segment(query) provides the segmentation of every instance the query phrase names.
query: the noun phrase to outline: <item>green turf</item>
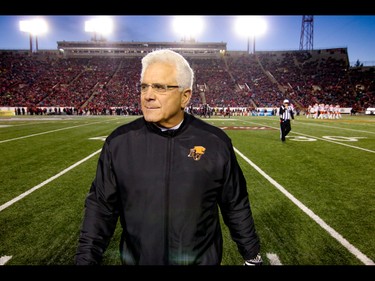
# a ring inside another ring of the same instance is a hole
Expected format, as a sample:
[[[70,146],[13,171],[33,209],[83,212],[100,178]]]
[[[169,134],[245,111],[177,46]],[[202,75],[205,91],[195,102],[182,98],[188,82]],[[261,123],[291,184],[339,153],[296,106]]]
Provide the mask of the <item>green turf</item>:
[[[234,146],[241,154],[236,155],[247,179],[249,196],[257,229],[263,246],[261,252],[266,265],[273,264],[268,254],[275,254],[282,265],[362,265],[375,260],[375,185],[374,171],[375,147],[375,119],[371,116],[345,116],[339,120],[312,120],[299,115],[292,123],[292,131],[284,144],[279,140],[278,117],[234,117],[228,118],[214,117],[203,120],[223,128],[231,138]],[[105,137],[116,127],[135,118],[122,116],[74,117],[29,117],[0,118],[0,206],[35,187],[41,186],[20,200],[0,211],[0,257],[13,256],[5,265],[72,265],[83,212],[84,199],[94,176],[98,154],[93,154],[101,149],[103,141],[95,138]],[[223,226],[224,248],[223,265],[240,265],[242,260],[225,226]],[[120,264],[118,246],[120,231],[118,227],[104,257],[104,265]],[[88,160],[66,172],[66,169],[90,155]],[[47,183],[48,179],[64,171],[63,175]],[[318,218],[319,223],[307,214],[306,210]],[[338,240],[330,234],[331,229],[339,236]],[[292,195],[298,203],[293,202],[286,194]],[[321,223],[329,228],[327,232]]]

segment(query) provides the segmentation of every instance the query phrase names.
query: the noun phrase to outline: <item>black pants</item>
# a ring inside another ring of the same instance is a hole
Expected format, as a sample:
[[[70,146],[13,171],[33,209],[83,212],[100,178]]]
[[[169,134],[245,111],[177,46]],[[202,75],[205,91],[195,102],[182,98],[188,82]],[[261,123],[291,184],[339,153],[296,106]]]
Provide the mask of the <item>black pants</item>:
[[[282,122],[280,122],[280,137],[282,141],[285,141],[285,138],[291,130],[291,125],[290,120],[285,120]]]

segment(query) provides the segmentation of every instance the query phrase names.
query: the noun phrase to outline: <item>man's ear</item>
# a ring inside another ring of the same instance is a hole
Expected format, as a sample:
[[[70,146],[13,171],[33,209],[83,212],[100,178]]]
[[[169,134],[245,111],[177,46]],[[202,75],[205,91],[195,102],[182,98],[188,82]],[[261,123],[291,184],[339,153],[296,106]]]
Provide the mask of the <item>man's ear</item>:
[[[182,94],[181,99],[181,108],[183,109],[189,104],[192,94],[192,90],[190,89],[185,89]]]

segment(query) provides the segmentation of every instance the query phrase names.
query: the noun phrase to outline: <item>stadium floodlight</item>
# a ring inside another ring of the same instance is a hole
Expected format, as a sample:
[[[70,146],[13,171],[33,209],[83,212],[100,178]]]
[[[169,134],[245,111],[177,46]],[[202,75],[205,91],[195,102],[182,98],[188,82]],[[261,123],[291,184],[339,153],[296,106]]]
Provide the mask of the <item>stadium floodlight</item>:
[[[48,31],[48,26],[45,20],[44,20],[40,18],[35,18],[37,19],[27,20],[21,20],[19,23],[20,31],[23,32],[29,33],[30,43],[30,53],[32,53],[32,37],[35,36],[36,46],[36,53],[38,50],[38,35],[45,33]]]
[[[199,16],[176,16],[174,19],[173,23],[173,27],[175,31],[183,37],[183,41],[186,42],[188,37],[190,42],[194,42],[196,38],[196,36],[200,34],[202,32],[204,24],[203,18]]]
[[[97,41],[97,37],[98,33],[101,36],[99,40],[103,40],[103,35],[105,35],[110,34],[113,30],[113,20],[109,17],[105,16],[101,16],[85,22],[85,31],[87,32],[91,32],[94,34],[93,41]]]
[[[267,28],[266,22],[262,17],[256,16],[242,16],[238,17],[235,25],[236,31],[242,36],[246,36],[248,40],[247,43],[247,52],[249,53],[250,49],[249,45],[250,41],[250,37],[252,37],[253,41],[253,54],[255,54],[255,38],[265,32]]]

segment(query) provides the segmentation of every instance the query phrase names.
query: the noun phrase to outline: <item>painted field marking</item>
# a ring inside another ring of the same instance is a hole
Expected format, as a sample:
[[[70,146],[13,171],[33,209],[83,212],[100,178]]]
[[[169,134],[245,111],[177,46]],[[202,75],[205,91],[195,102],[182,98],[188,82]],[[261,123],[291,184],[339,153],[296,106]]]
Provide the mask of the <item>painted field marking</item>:
[[[37,185],[23,193],[9,201],[0,206],[0,212],[28,195],[36,190],[40,188],[63,175],[77,166],[86,161],[95,155],[99,153],[103,149],[100,149],[95,152],[91,154],[83,159],[79,161],[52,177]]]
[[[96,122],[84,124],[67,127],[53,130],[37,133],[19,137],[13,138],[11,139],[1,140],[0,143],[3,143],[18,140],[42,135],[66,130],[91,125],[103,123],[107,123],[110,121],[106,120],[104,121]]]
[[[13,257],[11,256],[1,256],[0,259],[0,266],[4,265]]]
[[[326,223],[310,209],[297,199],[282,186],[273,179],[256,165],[237,149],[234,147],[235,152],[239,155],[265,178],[288,198],[298,207],[317,223],[320,226],[325,230],[351,253],[355,256],[366,265],[375,265],[375,262],[374,262],[348,241],[340,234],[331,227]]]
[[[309,135],[301,133],[296,132],[292,130],[291,133],[304,136],[306,137],[313,138],[324,141],[334,143],[339,145],[346,146],[352,148],[361,150],[372,153],[375,153],[375,151],[374,150],[366,149],[364,148],[351,145],[350,145],[336,141],[331,140],[314,136]],[[251,123],[263,126],[267,126],[266,125],[261,124],[254,122],[249,121],[245,121],[243,122]],[[268,127],[272,128],[279,129],[279,128],[271,126],[268,126]]]
[[[267,253],[266,255],[270,263],[270,265],[282,265],[282,264],[278,256],[276,255],[278,254],[271,253]]]

